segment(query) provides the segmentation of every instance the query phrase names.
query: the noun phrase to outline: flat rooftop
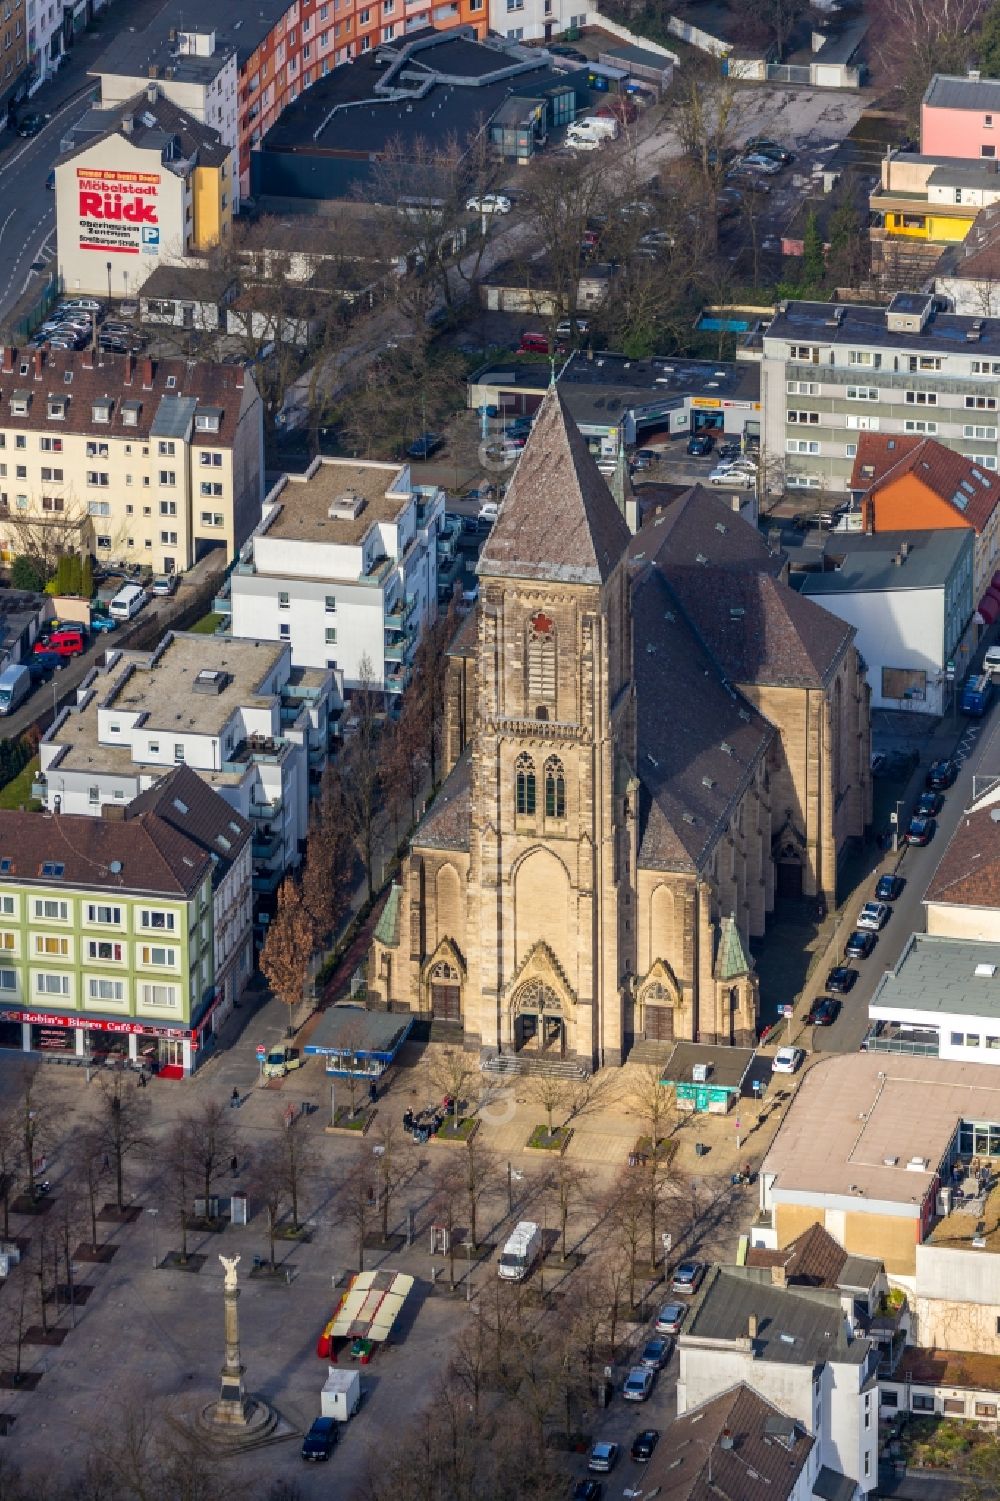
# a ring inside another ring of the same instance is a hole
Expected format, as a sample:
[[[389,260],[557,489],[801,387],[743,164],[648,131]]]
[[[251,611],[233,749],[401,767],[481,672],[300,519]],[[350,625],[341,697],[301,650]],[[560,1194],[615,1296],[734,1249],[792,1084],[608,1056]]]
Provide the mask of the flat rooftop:
[[[372,527],[381,522],[395,522],[412,500],[411,488],[389,490],[400,484],[406,465],[345,462],[323,459],[310,477],[289,475],[277,499],[277,507],[263,535],[275,540],[346,545],[358,544]],[[348,496],[360,498],[362,505],[356,516],[330,517],[330,505]]]
[[[119,674],[111,691],[103,696],[102,707],[146,715],[145,730],[218,735],[238,707],[267,706],[275,695],[260,693],[262,682],[288,652],[287,644],[238,638],[211,638],[189,633],[177,633],[154,655],[123,653],[123,665],[133,670]],[[205,669],[227,674],[227,680],[219,693],[203,693],[194,689],[195,680]]]
[[[757,1055],[754,1049],[690,1043],[677,1043],[661,1073],[661,1082],[673,1083],[693,1083],[693,1070],[696,1065],[707,1065],[706,1087],[720,1087],[739,1091]],[[769,1079],[770,1068],[762,1073]]]
[[[893,970],[887,971],[879,982],[870,1004],[872,1016],[880,1016],[885,1009],[908,1014],[914,1012],[977,1016],[1000,1021],[1000,944],[916,933],[911,937]]]
[[[903,1353],[891,1380],[900,1384],[911,1380],[914,1386],[940,1386],[1000,1392],[1000,1356],[966,1351],[949,1351],[932,1348],[908,1347]]]
[[[829,533],[823,554],[827,566],[821,570],[803,572],[793,579],[802,594],[812,596],[943,588],[964,549],[971,546],[973,534],[970,528],[957,527],[938,530],[876,533],[870,536],[860,532]],[[908,552],[902,564],[894,562],[904,543]]]
[[[408,1033],[413,1023],[413,1016],[368,1011],[358,1006],[335,1005],[322,1012],[303,1049],[306,1054],[371,1053],[393,1055]]]
[[[984,355],[1000,356],[1000,318],[985,318],[944,313],[932,314],[921,332],[890,331],[887,324],[887,308],[873,305],[842,304],[843,315],[839,322],[833,322],[834,304],[793,300],[777,312],[762,337],[766,346],[779,339],[795,344],[814,344],[827,347],[892,349],[926,353],[959,354],[977,358]],[[979,323],[978,338],[969,340],[974,323]],[[904,311],[898,302],[893,311]]]
[[[658,356],[637,360],[621,354],[605,351],[595,352],[591,360],[585,352],[575,351],[557,378],[560,391],[577,421],[586,413],[611,414],[609,420],[614,421],[614,413],[660,403],[669,397],[691,395],[729,401],[757,402],[760,398],[760,365],[752,361],[702,361],[670,356]]]
[[[951,1212],[937,1220],[930,1232],[924,1242],[941,1248],[973,1250],[973,1239],[985,1241],[985,1245],[974,1248],[995,1252],[1000,1248],[1000,1183],[996,1183],[984,1196],[978,1196],[968,1201],[957,1200]]]
[[[822,1060],[806,1071],[760,1172],[773,1178],[776,1199],[813,1204],[828,1198],[884,1202],[910,1206],[915,1217],[962,1120],[1000,1121],[1000,1067],[886,1053],[862,1052]]]

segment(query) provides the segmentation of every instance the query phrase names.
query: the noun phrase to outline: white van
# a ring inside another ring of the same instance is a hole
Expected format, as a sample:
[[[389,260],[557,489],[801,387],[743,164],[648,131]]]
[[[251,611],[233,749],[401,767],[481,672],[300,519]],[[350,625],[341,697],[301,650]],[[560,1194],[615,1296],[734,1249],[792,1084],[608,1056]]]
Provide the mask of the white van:
[[[993,645],[988,648],[985,654],[983,665],[984,669],[991,677],[995,677],[1000,674],[1000,645]]]
[[[519,1223],[511,1234],[503,1249],[498,1266],[498,1274],[501,1279],[520,1281],[526,1277],[541,1253],[543,1240],[541,1229],[537,1223],[527,1221]]]
[[[143,588],[135,584],[125,584],[112,599],[109,606],[109,613],[115,620],[128,620],[134,617],[143,607],[147,601],[147,596]]]
[[[0,675],[0,716],[10,714],[28,697],[32,689],[32,679],[27,667],[17,664],[6,667]]]

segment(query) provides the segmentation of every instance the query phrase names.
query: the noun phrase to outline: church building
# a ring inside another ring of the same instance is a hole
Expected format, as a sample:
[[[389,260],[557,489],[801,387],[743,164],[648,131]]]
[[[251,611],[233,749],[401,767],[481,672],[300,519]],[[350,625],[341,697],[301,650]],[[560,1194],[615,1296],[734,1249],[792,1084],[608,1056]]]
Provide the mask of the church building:
[[[480,598],[453,643],[449,672],[446,779],[413,837],[399,886],[394,887],[377,926],[369,966],[369,991],[385,1002],[462,1024],[466,1045],[489,1057],[521,1054],[568,1058],[587,1069],[620,1064],[637,1039],[749,1044],[756,1040],[759,996],[748,940],[762,935],[776,896],[832,896],[846,842],[862,835],[871,816],[869,693],[850,627],[788,586],[785,558],[717,497],[695,486],[632,537],[624,516],[635,508],[620,475],[613,495],[554,386],[542,406],[479,563]]]

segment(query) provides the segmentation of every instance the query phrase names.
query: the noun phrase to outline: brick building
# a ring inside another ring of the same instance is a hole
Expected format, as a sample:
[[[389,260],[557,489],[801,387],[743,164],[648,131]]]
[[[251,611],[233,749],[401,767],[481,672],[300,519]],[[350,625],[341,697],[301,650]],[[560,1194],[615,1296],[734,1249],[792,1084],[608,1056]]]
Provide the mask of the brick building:
[[[572,1057],[585,1067],[620,1063],[636,1039],[746,1043],[756,1037],[757,993],[747,940],[762,933],[776,896],[835,890],[839,855],[870,818],[868,695],[850,629],[794,593],[784,581],[784,559],[719,500],[696,487],[634,539],[610,490],[555,387],[547,395],[480,563],[480,601],[453,645],[446,752],[452,771],[414,837],[407,866],[376,933],[368,985],[381,997],[464,1023],[466,1041],[489,1057],[523,1052]]]

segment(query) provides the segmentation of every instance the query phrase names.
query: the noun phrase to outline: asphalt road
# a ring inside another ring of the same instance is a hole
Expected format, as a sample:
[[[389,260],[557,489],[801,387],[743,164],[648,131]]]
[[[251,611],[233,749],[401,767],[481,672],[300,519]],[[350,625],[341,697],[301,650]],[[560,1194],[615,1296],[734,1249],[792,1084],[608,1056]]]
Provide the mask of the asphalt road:
[[[972,799],[973,777],[1000,773],[1000,706],[995,706],[990,715],[981,721],[967,720],[960,714],[955,724],[956,758],[963,762],[958,778],[946,794],[933,839],[926,847],[903,847],[894,868],[907,881],[903,892],[893,905],[893,916],[879,935],[876,947],[868,960],[853,961],[860,977],[851,992],[844,997],[840,1016],[831,1028],[812,1028],[812,1047],[817,1051],[851,1052],[857,1050],[869,1027],[868,1005],[883,971],[894,966],[912,932],[924,932],[926,925],[922,903],[927,887],[962,814]],[[912,806],[923,787],[929,757],[923,757],[910,787],[910,798],[900,809],[900,826],[905,828]],[[943,722],[936,740],[939,744],[948,732],[948,720]],[[845,927],[841,929],[844,942],[853,929]],[[874,878],[867,898],[874,896]],[[835,962],[841,962],[839,951]]]

